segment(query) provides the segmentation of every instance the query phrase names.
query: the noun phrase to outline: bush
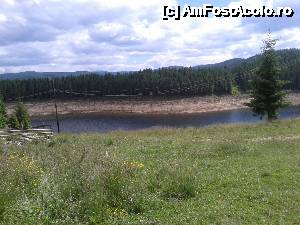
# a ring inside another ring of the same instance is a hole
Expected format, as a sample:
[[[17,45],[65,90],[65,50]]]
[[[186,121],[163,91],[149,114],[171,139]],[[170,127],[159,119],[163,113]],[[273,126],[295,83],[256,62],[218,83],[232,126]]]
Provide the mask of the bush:
[[[238,86],[237,85],[233,85],[231,90],[231,94],[234,96],[236,96],[240,95],[240,91]]]
[[[31,126],[31,122],[26,108],[24,104],[19,102],[16,107],[15,113],[19,126],[20,129],[29,129]]]
[[[1,94],[0,97],[0,129],[5,128],[6,126],[7,121],[7,117],[5,105],[2,99]]]
[[[11,128],[16,129],[20,129],[20,125],[17,118],[15,114],[13,114],[9,117],[8,122],[8,127]]]

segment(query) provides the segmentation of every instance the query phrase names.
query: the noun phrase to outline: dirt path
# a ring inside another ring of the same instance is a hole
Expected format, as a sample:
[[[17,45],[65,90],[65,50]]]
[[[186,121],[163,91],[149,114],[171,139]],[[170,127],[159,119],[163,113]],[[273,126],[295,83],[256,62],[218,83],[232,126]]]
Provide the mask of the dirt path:
[[[57,102],[59,114],[86,113],[103,113],[107,114],[114,113],[124,113],[147,114],[181,114],[210,112],[231,110],[245,108],[244,103],[249,101],[249,96],[224,96],[220,97],[214,96],[209,96],[207,97],[195,97],[170,100],[156,99],[128,99],[130,98],[122,99],[105,99],[71,100],[59,101]],[[33,102],[25,103],[28,109],[30,116],[42,116],[55,114],[54,103],[53,101]],[[288,96],[288,101],[292,103],[292,105],[300,105],[300,94],[293,93]],[[15,104],[11,102],[8,106],[8,113],[12,112]]]

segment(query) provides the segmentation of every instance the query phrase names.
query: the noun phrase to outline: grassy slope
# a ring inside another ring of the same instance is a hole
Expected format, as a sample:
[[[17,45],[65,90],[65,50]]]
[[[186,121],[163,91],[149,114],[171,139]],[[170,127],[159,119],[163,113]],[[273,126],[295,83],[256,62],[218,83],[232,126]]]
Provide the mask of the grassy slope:
[[[57,136],[52,144],[39,143],[15,147],[1,148],[0,169],[0,224],[206,224],[296,224],[300,222],[300,121],[287,121],[264,125],[240,125],[221,126],[199,129],[154,130],[135,132],[119,132],[103,135]]]

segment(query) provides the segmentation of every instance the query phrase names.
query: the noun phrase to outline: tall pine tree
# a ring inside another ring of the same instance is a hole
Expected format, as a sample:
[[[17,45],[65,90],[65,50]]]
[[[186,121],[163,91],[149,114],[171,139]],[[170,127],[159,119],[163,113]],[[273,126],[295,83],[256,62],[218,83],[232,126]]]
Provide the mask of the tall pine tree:
[[[251,83],[252,87],[251,95],[252,99],[251,102],[246,104],[247,106],[251,108],[255,115],[262,117],[266,115],[269,122],[270,121],[278,118],[278,109],[282,108],[288,105],[285,99],[287,93],[283,90],[283,86],[287,83],[279,79],[280,71],[279,64],[275,50],[275,47],[277,40],[271,38],[271,34],[269,32],[268,39],[264,40],[263,55],[263,59],[260,67],[257,74]]]

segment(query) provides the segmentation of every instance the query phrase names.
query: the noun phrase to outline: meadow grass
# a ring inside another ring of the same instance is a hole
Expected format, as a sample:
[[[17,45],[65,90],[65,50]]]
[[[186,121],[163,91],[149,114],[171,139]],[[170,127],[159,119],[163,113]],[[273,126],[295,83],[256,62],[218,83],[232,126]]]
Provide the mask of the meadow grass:
[[[267,124],[243,125],[223,125],[200,129],[191,128],[185,129],[160,129],[131,132],[116,132],[108,134],[57,135],[51,143],[30,143],[19,146],[1,144],[0,153],[0,224],[156,224],[300,224],[300,120],[274,122]]]

